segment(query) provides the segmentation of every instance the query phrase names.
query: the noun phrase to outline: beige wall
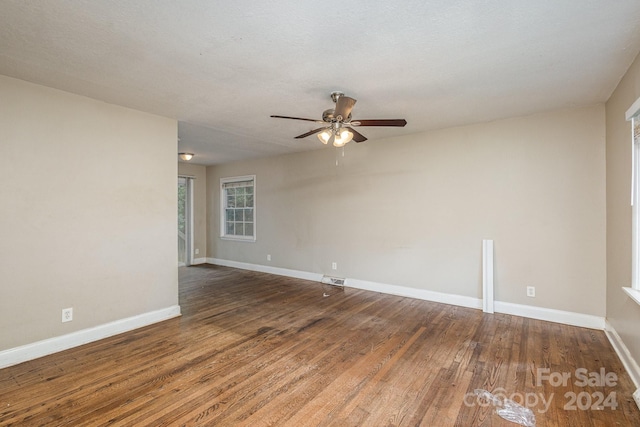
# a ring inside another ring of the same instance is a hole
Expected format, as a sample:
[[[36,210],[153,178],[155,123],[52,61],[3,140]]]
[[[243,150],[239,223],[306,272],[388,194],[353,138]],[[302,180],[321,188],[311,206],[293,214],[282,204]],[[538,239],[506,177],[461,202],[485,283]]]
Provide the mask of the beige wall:
[[[625,294],[620,287],[631,287],[631,248],[632,230],[630,198],[631,178],[631,124],[625,120],[625,113],[640,96],[640,58],[636,58],[635,62],[631,66],[606,104],[607,153],[607,319],[620,336],[636,361],[640,361],[640,307]]]
[[[178,174],[194,177],[193,184],[193,218],[194,252],[199,249],[199,254],[194,254],[194,260],[207,257],[207,252],[206,248],[207,244],[207,204],[206,200],[207,196],[206,167],[204,166],[180,162],[178,164]]]
[[[209,220],[209,257],[326,274],[480,298],[481,294],[481,240],[495,239],[497,300],[601,316],[605,316],[605,106],[599,105],[376,141],[348,145],[338,167],[335,163],[337,151],[333,148],[208,168]],[[219,178],[256,173],[257,243],[223,241],[219,237]],[[526,298],[526,286],[536,286],[537,298]],[[331,271],[332,261],[338,262],[338,271]]]
[[[177,215],[176,151],[177,125],[175,121],[6,77],[0,76],[0,255],[0,351],[178,304],[176,231]],[[61,309],[73,306],[74,321],[61,324]]]

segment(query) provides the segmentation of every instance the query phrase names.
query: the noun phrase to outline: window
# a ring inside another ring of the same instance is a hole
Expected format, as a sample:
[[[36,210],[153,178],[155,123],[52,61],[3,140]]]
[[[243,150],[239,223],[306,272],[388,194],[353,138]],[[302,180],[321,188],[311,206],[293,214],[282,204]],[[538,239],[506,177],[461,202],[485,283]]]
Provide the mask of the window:
[[[640,230],[640,210],[638,193],[639,187],[639,172],[638,168],[640,165],[640,121],[638,116],[631,118],[632,126],[632,157],[633,161],[632,168],[632,193],[631,197],[632,211],[632,254],[633,258],[632,265],[632,285],[634,289],[640,289],[639,277],[640,257],[639,245],[640,243],[640,238],[639,234]]]
[[[221,179],[221,237],[225,239],[248,241],[256,241],[255,212],[255,175],[250,176],[246,176]]]
[[[631,193],[632,215],[632,281],[631,288],[623,288],[630,297],[640,304],[640,202],[640,102],[639,98],[626,113],[627,120],[631,122],[632,172]]]

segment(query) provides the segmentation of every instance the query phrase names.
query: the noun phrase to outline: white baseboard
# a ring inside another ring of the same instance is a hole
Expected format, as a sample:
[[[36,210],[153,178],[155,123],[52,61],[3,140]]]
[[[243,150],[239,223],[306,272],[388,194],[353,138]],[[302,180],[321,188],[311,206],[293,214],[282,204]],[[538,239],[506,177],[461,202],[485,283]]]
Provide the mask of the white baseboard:
[[[207,262],[211,264],[236,268],[267,273],[313,281],[320,281],[322,277],[322,274],[301,271],[269,266],[233,261],[214,258],[207,258]]]
[[[595,329],[603,330],[605,325],[605,319],[601,317],[553,309],[495,301],[494,312],[500,313],[571,325]],[[472,297],[393,285],[384,284],[353,279],[347,279],[344,286],[401,296],[477,309],[483,309],[482,299]]]
[[[374,282],[348,278],[345,282],[345,286],[365,290],[406,297],[435,302],[477,309],[482,309],[482,300],[477,298],[453,294],[444,293],[402,286],[385,284]]]
[[[193,259],[190,265],[196,265],[203,264],[207,263],[207,258],[196,258],[194,259]],[[186,263],[182,262],[178,262],[178,267],[185,267],[186,265]]]
[[[460,295],[444,293],[408,287],[380,283],[356,279],[346,278],[345,286],[354,288],[436,302],[477,309],[483,309],[483,299]],[[597,316],[540,307],[495,301],[495,312],[588,328],[603,330],[605,326],[605,318]],[[212,264],[268,273],[314,281],[320,281],[323,275],[319,273],[313,273],[248,263],[211,258],[207,258],[207,262]]]
[[[495,311],[502,313],[552,322],[593,329],[604,330],[605,326],[605,318],[597,316],[548,308],[496,301],[495,304]]]
[[[82,345],[159,322],[180,316],[180,306],[176,305],[167,308],[141,314],[68,334],[5,350],[0,351],[0,369]]]
[[[637,388],[640,388],[640,367],[613,326],[607,321],[605,327],[605,333],[614,349],[632,380]]]

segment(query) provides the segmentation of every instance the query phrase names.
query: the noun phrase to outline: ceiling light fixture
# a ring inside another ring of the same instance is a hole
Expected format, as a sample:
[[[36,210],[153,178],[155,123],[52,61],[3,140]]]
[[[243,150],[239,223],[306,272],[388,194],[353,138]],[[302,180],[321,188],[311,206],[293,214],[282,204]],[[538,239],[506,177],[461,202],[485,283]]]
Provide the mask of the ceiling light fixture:
[[[353,139],[353,133],[347,129],[344,129],[331,127],[324,130],[317,135],[319,140],[324,144],[332,143],[336,147],[342,147],[346,144]]]
[[[353,136],[353,133],[346,129],[343,129],[337,133],[334,141],[333,144],[336,147],[343,147],[347,143],[352,140]]]
[[[191,160],[194,156],[194,154],[192,153],[179,153],[179,156],[181,160],[187,161]]]
[[[332,134],[332,130],[331,129],[327,129],[318,134],[318,137],[323,144],[327,144]]]

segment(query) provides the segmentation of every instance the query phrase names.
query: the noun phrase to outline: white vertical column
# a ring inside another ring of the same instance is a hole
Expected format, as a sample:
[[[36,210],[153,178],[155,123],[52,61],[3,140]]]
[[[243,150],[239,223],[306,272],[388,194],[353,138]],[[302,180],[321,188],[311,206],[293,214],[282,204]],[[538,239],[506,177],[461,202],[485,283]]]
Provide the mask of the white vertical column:
[[[488,313],[494,313],[494,257],[493,240],[483,240],[483,308],[483,312]]]

